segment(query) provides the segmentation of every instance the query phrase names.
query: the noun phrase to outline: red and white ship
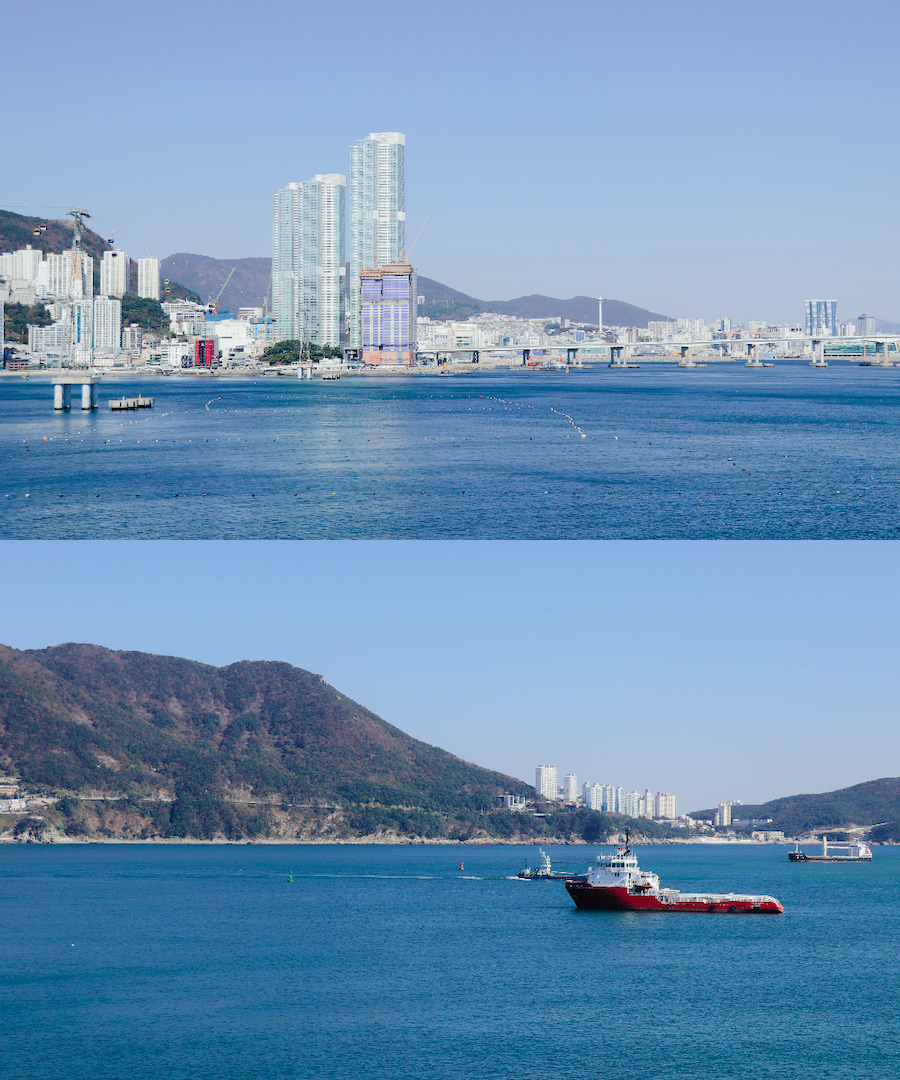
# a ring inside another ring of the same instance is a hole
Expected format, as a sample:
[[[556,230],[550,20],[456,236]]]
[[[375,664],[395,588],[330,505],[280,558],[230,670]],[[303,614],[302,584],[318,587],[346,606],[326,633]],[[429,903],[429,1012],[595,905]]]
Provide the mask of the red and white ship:
[[[615,854],[599,856],[596,864],[589,867],[587,876],[565,882],[566,888],[579,909],[696,912],[752,913],[783,913],[783,905],[774,897],[763,895],[722,894],[692,894],[661,888],[658,875],[641,870],[626,840],[626,845],[618,847]]]

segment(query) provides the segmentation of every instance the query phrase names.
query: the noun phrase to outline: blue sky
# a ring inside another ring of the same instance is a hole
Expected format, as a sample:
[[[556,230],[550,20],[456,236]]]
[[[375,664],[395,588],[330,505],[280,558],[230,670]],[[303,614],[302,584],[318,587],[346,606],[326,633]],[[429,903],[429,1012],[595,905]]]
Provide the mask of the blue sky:
[[[349,145],[371,131],[400,130],[407,134],[407,209],[409,239],[432,214],[414,256],[421,273],[487,300],[538,292],[565,297],[582,293],[619,298],[671,315],[799,320],[808,297],[837,298],[844,319],[866,311],[900,321],[893,261],[898,242],[896,49],[900,7],[884,0],[762,0],[742,6],[715,0],[576,1],[554,9],[534,0],[460,0],[451,7],[398,0],[373,21],[373,4],[350,0],[342,4],[167,0],[148,5],[50,1],[37,9],[17,4],[4,14],[4,145],[15,166],[4,170],[0,206],[57,217],[60,205],[85,205],[96,227],[136,255],[186,251],[226,258],[270,254],[270,196],[280,185],[321,172],[349,171]]]
[[[218,665],[244,659],[281,659],[313,671],[402,730],[472,761],[534,782],[534,765],[547,762],[587,780],[674,791],[683,810],[701,809],[727,797],[757,802],[782,795],[829,790],[899,772],[897,663],[900,580],[897,543],[507,542],[6,542],[0,641],[17,648],[36,648],[71,640],[178,655]]]

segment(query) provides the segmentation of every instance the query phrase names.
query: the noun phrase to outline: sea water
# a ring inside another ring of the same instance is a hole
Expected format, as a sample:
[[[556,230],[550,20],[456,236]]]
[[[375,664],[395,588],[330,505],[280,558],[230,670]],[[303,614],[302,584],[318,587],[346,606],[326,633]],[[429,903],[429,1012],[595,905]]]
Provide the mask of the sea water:
[[[54,413],[50,383],[7,377],[0,381],[0,536],[8,538],[495,538],[510,539],[673,538],[887,538],[899,535],[900,370],[856,367],[845,363],[818,371],[801,362],[783,362],[773,369],[752,370],[730,363],[690,371],[656,364],[625,372],[602,367],[566,373],[507,371],[455,377],[346,377],[330,382],[281,377],[118,380],[102,384],[99,411]],[[154,408],[130,413],[110,412],[108,400],[121,394],[154,396]]]
[[[0,847],[0,1063],[3,1075],[22,1080],[147,1080],[249,1080],[347,1078],[359,1080],[512,1079],[578,1076],[673,1080],[775,1078],[888,1078],[900,1068],[900,850],[876,847],[872,865],[790,864],[785,847],[657,846],[636,849],[641,865],[660,874],[663,884],[689,890],[773,894],[785,904],[785,915],[578,912],[560,883],[516,880],[526,858],[536,865],[538,850],[512,847],[445,847],[120,845],[14,846]],[[553,848],[554,865],[581,871],[598,849]]]

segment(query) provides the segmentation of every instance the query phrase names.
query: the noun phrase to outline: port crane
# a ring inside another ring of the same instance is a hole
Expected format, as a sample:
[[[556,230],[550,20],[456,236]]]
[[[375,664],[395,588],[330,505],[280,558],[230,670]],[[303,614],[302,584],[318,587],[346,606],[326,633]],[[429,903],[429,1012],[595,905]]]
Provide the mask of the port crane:
[[[219,301],[227,285],[234,273],[237,267],[233,267],[228,275],[214,300],[210,300],[208,308],[216,314],[219,314]]]

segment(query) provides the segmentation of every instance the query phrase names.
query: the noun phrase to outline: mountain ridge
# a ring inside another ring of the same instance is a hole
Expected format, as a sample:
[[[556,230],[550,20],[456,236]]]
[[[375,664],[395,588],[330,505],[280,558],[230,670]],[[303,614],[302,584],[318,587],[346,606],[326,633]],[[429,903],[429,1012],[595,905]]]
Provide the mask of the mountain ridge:
[[[162,260],[163,274],[178,280],[207,300],[216,297],[234,267],[235,273],[223,288],[221,307],[234,312],[245,306],[262,307],[269,291],[271,258],[249,257],[234,259],[219,259],[181,251]],[[418,278],[419,293],[426,298],[419,308],[419,314],[436,319],[464,319],[480,313],[508,314],[524,318],[564,318],[570,321],[598,325],[598,306],[596,297],[582,296],[562,299],[533,294],[508,300],[482,301],[420,274]],[[604,324],[645,327],[650,320],[666,320],[667,316],[618,300],[604,300]]]

